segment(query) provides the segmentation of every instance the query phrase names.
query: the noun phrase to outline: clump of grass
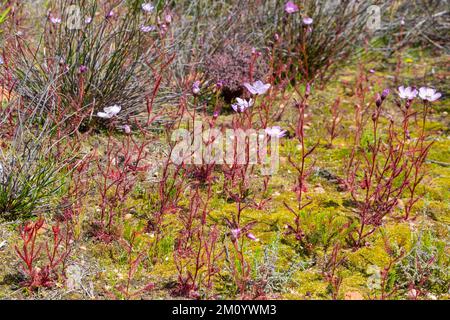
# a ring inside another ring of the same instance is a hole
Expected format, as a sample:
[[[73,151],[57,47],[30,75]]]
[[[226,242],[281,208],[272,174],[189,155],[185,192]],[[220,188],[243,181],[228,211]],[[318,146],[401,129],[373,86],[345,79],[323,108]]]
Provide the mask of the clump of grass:
[[[60,173],[63,167],[52,155],[50,151],[50,147],[41,134],[37,138],[28,132],[22,132],[16,137],[7,150],[0,150],[0,219],[9,220],[25,219],[38,212],[47,211],[50,207],[48,200],[57,194],[62,184],[60,180]]]
[[[147,13],[141,9],[141,1],[137,0],[122,2],[76,0],[76,1],[57,1],[49,7],[50,12],[43,25],[42,36],[37,44],[22,38],[16,38],[8,49],[13,60],[13,70],[18,81],[17,91],[28,103],[33,108],[43,108],[45,112],[51,111],[55,105],[61,105],[67,113],[74,112],[79,113],[84,112],[87,117],[99,110],[112,105],[120,105],[123,111],[117,116],[123,120],[146,110],[146,99],[154,89],[156,80],[153,73],[164,59],[162,46],[159,42],[164,33],[157,24],[157,12]],[[40,93],[50,91],[49,98],[42,102]],[[142,26],[156,26],[154,31],[142,31]]]
[[[284,17],[276,26],[282,40],[282,46],[278,51],[279,63],[292,62],[287,74],[295,80],[301,77],[305,81],[310,82],[315,79],[326,81],[334,74],[338,67],[356,52],[355,45],[361,43],[362,37],[365,33],[366,25],[368,18],[368,7],[372,4],[364,1],[360,2],[345,0],[334,3],[323,1],[307,0],[300,11]],[[312,24],[306,25],[303,20],[305,18],[312,18]],[[275,5],[280,6],[280,1],[271,1]]]

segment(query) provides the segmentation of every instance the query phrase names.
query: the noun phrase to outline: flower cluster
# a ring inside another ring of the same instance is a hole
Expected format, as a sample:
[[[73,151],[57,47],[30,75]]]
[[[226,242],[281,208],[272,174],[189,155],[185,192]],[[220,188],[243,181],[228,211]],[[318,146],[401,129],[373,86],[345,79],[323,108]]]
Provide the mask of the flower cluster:
[[[420,98],[425,101],[433,102],[437,100],[441,97],[441,93],[437,92],[435,89],[426,87],[422,87],[418,90],[413,87],[408,87],[400,86],[398,89],[399,93],[398,93],[400,98],[403,99],[412,100],[417,97],[418,94]]]

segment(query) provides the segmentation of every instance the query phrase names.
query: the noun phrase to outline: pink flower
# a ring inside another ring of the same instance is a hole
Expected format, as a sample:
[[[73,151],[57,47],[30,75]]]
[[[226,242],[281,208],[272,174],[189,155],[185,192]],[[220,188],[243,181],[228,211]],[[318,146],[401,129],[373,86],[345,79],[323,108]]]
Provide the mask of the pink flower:
[[[419,90],[419,97],[424,100],[432,102],[438,100],[442,95],[434,89],[433,88],[421,87]]]
[[[156,30],[156,27],[154,26],[141,26],[140,29],[140,31],[146,33]]]
[[[266,127],[265,131],[269,136],[274,137],[280,138],[285,136],[287,131],[285,130],[280,130],[282,129],[278,126],[275,126],[267,128]]]
[[[61,18],[55,17],[50,17],[50,19],[51,23],[56,24],[60,24],[61,22]]]
[[[248,83],[244,83],[244,85],[251,94],[256,95],[262,95],[266,93],[269,89],[272,86],[269,84],[264,84],[262,81],[258,80],[252,84]]]
[[[84,73],[88,71],[88,67],[84,65],[81,65],[79,68],[79,72],[80,74]]]
[[[125,125],[124,124],[123,129],[126,134],[130,134],[131,132],[131,127],[129,125]]]
[[[288,1],[285,5],[285,11],[286,13],[291,14],[299,11],[299,9],[297,5],[291,1]]]
[[[255,237],[252,233],[250,233],[250,232],[246,234],[247,238],[249,238],[251,240],[255,241],[259,241],[259,239]]]
[[[311,25],[313,23],[313,19],[309,17],[305,17],[304,19],[303,17],[303,24],[306,25]]]
[[[401,86],[398,88],[399,92],[399,96],[401,99],[405,99],[412,100],[417,96],[418,92],[417,90],[411,87],[407,87]]]
[[[172,22],[172,16],[170,14],[166,14],[165,17],[165,21],[168,25],[169,24]]]
[[[253,106],[254,102],[253,99],[245,100],[246,99],[237,98],[237,103],[232,105],[233,110],[237,112],[243,112],[250,107]]]
[[[90,17],[86,17],[85,20],[85,24],[90,24],[92,22],[92,18]]]

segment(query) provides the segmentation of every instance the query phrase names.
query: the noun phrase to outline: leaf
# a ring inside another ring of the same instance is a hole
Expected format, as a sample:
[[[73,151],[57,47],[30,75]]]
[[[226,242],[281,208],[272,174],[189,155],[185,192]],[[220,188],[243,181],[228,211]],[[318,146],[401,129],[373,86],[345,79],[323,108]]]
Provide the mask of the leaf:
[[[0,24],[4,22],[6,20],[7,16],[9,13],[11,9],[10,7],[5,10],[3,12],[0,16]]]

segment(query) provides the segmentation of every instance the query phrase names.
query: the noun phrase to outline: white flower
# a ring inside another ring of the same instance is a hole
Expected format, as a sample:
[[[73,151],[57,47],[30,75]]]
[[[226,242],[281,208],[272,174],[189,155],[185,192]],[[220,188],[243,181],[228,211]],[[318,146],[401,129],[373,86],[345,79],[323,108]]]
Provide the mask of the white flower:
[[[441,93],[438,92],[437,93],[435,89],[432,88],[422,87],[419,90],[419,97],[424,100],[432,102],[437,100],[441,97]]]
[[[410,87],[404,88],[404,86],[400,86],[398,89],[399,91],[399,95],[401,99],[405,99],[412,100],[417,96],[418,92],[417,90]]]
[[[2,165],[0,162],[0,181],[2,179],[4,170]]]
[[[153,11],[155,7],[150,3],[146,3],[142,4],[142,9],[146,12],[151,12]]]
[[[258,80],[252,84],[248,83],[244,83],[244,85],[250,93],[254,94],[255,95],[262,95],[266,93],[269,89],[272,86],[269,84],[264,84],[262,81]]]
[[[147,33],[148,32],[154,31],[157,28],[154,26],[141,26],[140,28],[141,32]]]
[[[114,106],[106,107],[104,108],[104,112],[99,112],[98,111],[97,116],[104,119],[110,119],[115,116],[121,111],[121,107],[117,105],[112,105]]]
[[[285,136],[285,135],[287,131],[285,130],[280,130],[282,129],[278,126],[274,126],[272,127],[266,128],[265,131],[269,136],[274,137],[280,138]]]
[[[232,105],[233,110],[237,112],[243,112],[250,107],[253,106],[254,102],[253,99],[245,100],[246,99],[237,98],[237,103]]]
[[[59,24],[61,23],[61,19],[56,17],[50,17],[50,19],[51,23],[55,24]]]
[[[302,20],[304,25],[311,25],[313,23],[313,19],[309,17],[306,17]]]
[[[86,17],[85,20],[85,24],[90,24],[92,22],[92,18],[90,17]]]

